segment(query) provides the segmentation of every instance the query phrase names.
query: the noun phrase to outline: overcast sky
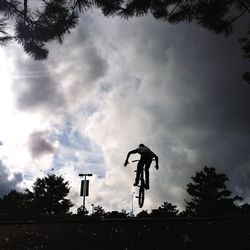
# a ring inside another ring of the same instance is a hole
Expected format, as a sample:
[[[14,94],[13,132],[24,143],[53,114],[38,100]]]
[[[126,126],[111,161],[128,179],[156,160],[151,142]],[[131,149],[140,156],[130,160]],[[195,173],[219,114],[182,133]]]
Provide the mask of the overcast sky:
[[[250,101],[250,86],[242,80],[242,75],[249,67],[248,63],[243,57],[237,39],[246,35],[248,19],[236,24],[234,35],[227,37],[211,33],[194,25],[182,24],[172,25],[154,20],[151,16],[126,21],[115,18],[106,18],[96,12],[83,14],[80,24],[71,34],[66,36],[62,46],[54,42],[50,44],[49,60],[37,62],[28,57],[20,47],[15,44],[0,48],[0,112],[1,116],[0,131],[0,196],[14,188],[21,190],[32,185],[35,179],[49,173],[62,174],[70,183],[71,188],[70,197],[77,208],[82,202],[79,196],[80,182],[79,173],[94,173],[90,180],[90,195],[87,199],[86,207],[91,211],[91,204],[100,205],[106,210],[118,210],[125,209],[130,212],[132,193],[138,191],[133,185],[135,173],[133,163],[124,169],[123,164],[128,151],[143,143],[159,156],[160,168],[157,172],[152,163],[150,171],[150,190],[147,191],[144,209],[156,208],[166,201],[176,204],[180,209],[184,209],[184,198],[188,197],[185,190],[191,176],[206,165],[225,173],[229,178],[228,186],[233,193],[240,195],[250,202],[250,117],[249,113]],[[139,211],[136,201],[134,200],[135,210]]]

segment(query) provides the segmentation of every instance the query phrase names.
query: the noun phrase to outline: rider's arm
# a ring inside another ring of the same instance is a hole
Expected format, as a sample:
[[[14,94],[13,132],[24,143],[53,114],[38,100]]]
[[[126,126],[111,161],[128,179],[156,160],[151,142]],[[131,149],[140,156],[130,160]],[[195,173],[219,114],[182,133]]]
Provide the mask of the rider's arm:
[[[138,151],[136,148],[135,150],[129,151],[126,158],[124,165],[125,167],[129,162],[128,161],[131,154],[139,153],[138,152]]]
[[[159,169],[159,161],[158,156],[154,154],[154,159],[155,157],[156,164],[155,168],[158,169]]]

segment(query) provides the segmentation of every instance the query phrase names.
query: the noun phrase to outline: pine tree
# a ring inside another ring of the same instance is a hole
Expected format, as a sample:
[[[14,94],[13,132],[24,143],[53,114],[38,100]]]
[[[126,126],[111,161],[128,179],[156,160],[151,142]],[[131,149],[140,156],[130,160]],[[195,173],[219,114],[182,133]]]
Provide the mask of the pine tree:
[[[223,33],[227,35],[232,33],[233,23],[245,14],[250,12],[250,5],[249,0],[218,0],[214,1],[200,0],[45,0],[39,0],[40,4],[39,8],[31,9],[28,0],[0,0],[0,35],[0,44],[5,45],[10,40],[15,40],[23,46],[24,50],[36,60],[46,59],[48,55],[48,50],[45,45],[50,41],[57,40],[61,43],[65,34],[70,32],[78,23],[80,13],[90,10],[95,7],[100,9],[105,16],[117,16],[127,19],[131,17],[138,17],[150,14],[154,16],[157,20],[164,21],[175,24],[181,22],[193,22],[202,27],[217,33]],[[9,35],[6,31],[7,22],[13,19],[15,22],[15,34]]]
[[[241,198],[237,196],[231,197],[231,191],[228,190],[226,186],[228,179],[224,173],[217,174],[215,168],[205,166],[202,171],[196,173],[195,176],[191,177],[192,181],[187,186],[187,192],[191,197],[191,201],[186,201],[186,214],[193,216],[211,216],[232,213],[238,209],[234,203],[236,200],[241,200]]]

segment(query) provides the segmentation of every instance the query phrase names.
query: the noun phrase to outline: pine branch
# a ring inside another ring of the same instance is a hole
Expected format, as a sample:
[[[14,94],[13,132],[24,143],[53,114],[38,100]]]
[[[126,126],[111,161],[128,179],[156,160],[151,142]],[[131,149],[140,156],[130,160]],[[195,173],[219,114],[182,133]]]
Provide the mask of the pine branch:
[[[10,36],[3,36],[5,37],[0,37],[0,46],[7,46],[7,43],[14,38]]]
[[[246,9],[237,16],[233,18],[230,22],[232,24],[236,21],[248,11],[249,13],[249,9],[248,8],[244,8]]]
[[[234,4],[235,0],[229,0],[228,2],[227,0],[226,7],[228,4],[228,7],[226,8],[225,9],[221,15],[222,18],[225,14],[226,14],[233,4]]]
[[[169,16],[171,16],[177,8],[182,2],[184,0],[180,0],[172,10],[169,14]]]
[[[0,21],[0,33],[4,35],[0,37],[0,46],[6,46],[8,41],[12,40],[14,38],[10,36],[5,30],[7,25],[6,23],[7,19],[5,18],[1,18]]]
[[[242,0],[238,0],[240,4],[241,3],[248,11],[250,11],[249,7],[246,3],[241,1]]]
[[[26,20],[27,19],[27,15],[28,3],[27,4],[28,0],[24,0],[24,19]]]

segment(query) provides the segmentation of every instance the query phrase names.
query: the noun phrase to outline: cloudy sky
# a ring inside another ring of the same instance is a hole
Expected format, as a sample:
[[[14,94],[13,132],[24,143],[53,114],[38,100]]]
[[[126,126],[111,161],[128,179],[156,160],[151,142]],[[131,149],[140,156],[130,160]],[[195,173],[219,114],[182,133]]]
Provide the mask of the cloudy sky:
[[[21,190],[32,185],[35,179],[49,173],[61,174],[71,185],[70,197],[77,208],[82,202],[79,196],[80,182],[79,173],[94,173],[90,180],[90,195],[87,199],[86,207],[91,211],[91,204],[100,205],[106,210],[131,210],[131,196],[137,189],[133,187],[135,166],[131,164],[125,169],[123,165],[127,152],[142,143],[147,144],[159,157],[161,167],[158,171],[152,166],[150,170],[151,189],[147,191],[144,209],[156,208],[166,201],[176,204],[182,210],[184,206],[184,199],[188,197],[185,188],[192,175],[206,165],[214,167],[229,177],[228,185],[233,193],[243,196],[246,200],[250,202],[250,117],[249,113],[250,101],[250,87],[240,77],[249,67],[248,62],[243,58],[237,39],[246,34],[248,20],[243,20],[235,25],[234,34],[229,37],[213,34],[194,25],[181,24],[172,25],[154,20],[151,16],[126,21],[115,18],[105,18],[97,12],[83,14],[80,24],[70,35],[66,36],[63,45],[51,42],[49,60],[37,62],[28,57],[16,43],[0,49],[0,73],[1,77],[0,94],[0,196],[15,188]],[[134,200],[135,211],[139,211],[136,201]]]

